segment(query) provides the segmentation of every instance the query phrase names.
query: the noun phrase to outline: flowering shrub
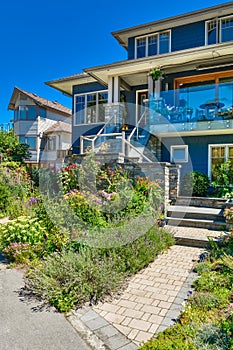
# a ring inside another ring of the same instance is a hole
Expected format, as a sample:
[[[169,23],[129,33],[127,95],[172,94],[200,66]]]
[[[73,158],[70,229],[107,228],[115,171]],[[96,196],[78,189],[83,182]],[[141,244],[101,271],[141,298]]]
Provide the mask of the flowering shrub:
[[[12,217],[16,217],[19,215],[25,214],[27,210],[26,205],[27,199],[31,194],[33,190],[33,184],[30,176],[25,166],[15,162],[6,162],[0,164],[0,184],[1,182],[0,191],[0,216],[8,215]]]
[[[44,225],[42,221],[35,217],[22,216],[8,222],[0,225],[0,248],[9,259],[15,262],[25,262],[36,257],[39,258],[56,250],[64,249],[64,246],[68,239],[66,239],[60,235],[54,230],[49,232]],[[63,242],[60,241],[63,239]]]
[[[107,224],[105,220],[103,215],[98,207],[98,200],[102,201],[95,196],[87,192],[81,192],[75,189],[70,191],[68,193],[64,195],[64,199],[68,202],[70,206],[73,211],[81,221],[85,223],[90,225],[99,227],[99,226],[103,227]]]

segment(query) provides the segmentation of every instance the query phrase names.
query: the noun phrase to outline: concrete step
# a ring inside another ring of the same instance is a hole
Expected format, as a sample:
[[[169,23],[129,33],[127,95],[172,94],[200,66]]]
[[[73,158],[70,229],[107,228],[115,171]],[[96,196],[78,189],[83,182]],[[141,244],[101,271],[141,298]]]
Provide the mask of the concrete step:
[[[172,226],[181,226],[201,228],[206,228],[211,230],[215,230],[219,231],[227,229],[226,228],[226,226],[225,222],[221,221],[213,220],[193,219],[187,218],[167,217],[167,224],[171,225]]]
[[[189,197],[179,196],[176,200],[176,201],[175,205],[180,206],[186,206],[203,207],[219,209],[223,209],[225,206],[227,202],[227,199],[220,198],[216,198],[196,197]]]
[[[178,234],[176,235],[175,236],[175,240],[177,245],[187,246],[191,247],[206,248],[210,247],[210,244],[208,238],[198,237],[187,237],[179,236]],[[217,243],[218,241],[217,239],[213,238],[213,241]]]
[[[175,227],[168,224],[167,226],[166,224],[166,230],[172,233],[174,236],[177,245],[180,245],[193,247],[206,248],[210,246],[210,239],[217,243],[225,233],[221,231],[217,230],[211,230],[207,228],[192,227],[182,226],[180,225]]]
[[[177,218],[181,218],[207,220],[214,220],[221,221],[225,222],[225,218],[223,216],[223,209],[219,209],[203,207],[186,206],[182,206],[174,205],[168,207],[167,217],[171,218],[173,217]]]

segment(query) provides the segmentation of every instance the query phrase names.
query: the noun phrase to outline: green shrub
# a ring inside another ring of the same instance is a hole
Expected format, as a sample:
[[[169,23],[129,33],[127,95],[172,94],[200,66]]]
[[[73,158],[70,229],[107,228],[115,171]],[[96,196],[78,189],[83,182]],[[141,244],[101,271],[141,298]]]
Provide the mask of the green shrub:
[[[41,265],[31,269],[27,276],[27,287],[31,289],[45,300],[53,305],[60,311],[67,311],[76,306],[81,305],[85,302],[89,301],[94,302],[113,292],[121,286],[125,278],[148,265],[155,257],[159,253],[174,243],[172,235],[154,228],[153,230],[133,242],[121,247],[108,249],[98,249],[90,248],[85,245],[75,245],[73,241],[74,250],[69,245],[69,250],[49,256]]]
[[[26,169],[26,167],[16,162],[6,162],[0,164],[0,184],[1,182],[0,191],[0,196],[5,197],[0,200],[0,215],[6,215],[12,218],[22,215],[27,215],[28,208],[27,206],[27,202],[33,192],[33,188],[32,184],[31,179]]]
[[[14,262],[18,263],[23,261],[27,264],[30,259],[39,258],[52,252],[63,249],[69,238],[63,233],[61,234],[55,230],[48,232],[44,226],[42,221],[37,218],[22,216],[16,219],[8,221],[7,223],[0,225],[0,248],[9,259]]]
[[[195,338],[194,339],[194,343],[196,346],[198,350],[226,350],[230,349],[229,344],[229,336],[223,331],[222,331],[220,327],[214,324],[204,324],[199,330]]]
[[[5,185],[6,184],[0,182],[0,217],[3,216],[7,215],[7,209],[10,203],[10,192],[9,187]],[[0,180],[1,182],[1,177]]]
[[[196,346],[192,343],[191,336],[195,334],[195,330],[191,327],[187,326],[182,326],[179,324],[177,324],[170,328],[167,328],[165,331],[158,334],[157,338],[153,339],[153,338],[140,347],[140,350],[174,350],[172,349],[179,350],[197,350]]]
[[[233,197],[233,191],[231,186],[233,185],[233,171],[232,167],[231,160],[227,160],[226,162],[219,164],[213,166],[212,174],[213,180],[212,185],[215,189],[216,196],[229,198]]]
[[[181,191],[182,195],[202,197],[206,196],[210,185],[210,182],[208,176],[198,171],[194,171],[185,175],[182,181]]]

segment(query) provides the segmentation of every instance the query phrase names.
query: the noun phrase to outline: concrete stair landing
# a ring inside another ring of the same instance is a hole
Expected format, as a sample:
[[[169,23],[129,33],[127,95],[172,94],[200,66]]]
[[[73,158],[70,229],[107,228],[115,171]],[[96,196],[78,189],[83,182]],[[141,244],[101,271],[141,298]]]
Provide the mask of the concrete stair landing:
[[[205,247],[209,246],[209,241],[208,237],[212,237],[215,241],[226,229],[226,223],[223,215],[226,202],[226,200],[209,198],[197,198],[179,197],[174,205],[169,205],[167,212],[167,227],[173,228],[173,232],[175,232],[175,237],[178,243],[179,244],[188,246]]]

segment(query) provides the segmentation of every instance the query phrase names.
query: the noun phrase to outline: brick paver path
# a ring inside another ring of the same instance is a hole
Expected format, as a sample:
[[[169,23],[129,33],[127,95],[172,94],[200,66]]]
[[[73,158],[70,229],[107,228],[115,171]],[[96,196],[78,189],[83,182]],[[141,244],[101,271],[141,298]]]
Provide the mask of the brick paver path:
[[[159,255],[153,263],[148,267],[130,279],[128,287],[119,298],[109,302],[105,302],[94,307],[93,310],[101,316],[137,345],[151,338],[162,325],[166,328],[171,324],[171,318],[166,317],[171,309],[172,305],[179,295],[183,285],[190,273],[195,263],[198,259],[203,249],[174,245],[165,253]]]

